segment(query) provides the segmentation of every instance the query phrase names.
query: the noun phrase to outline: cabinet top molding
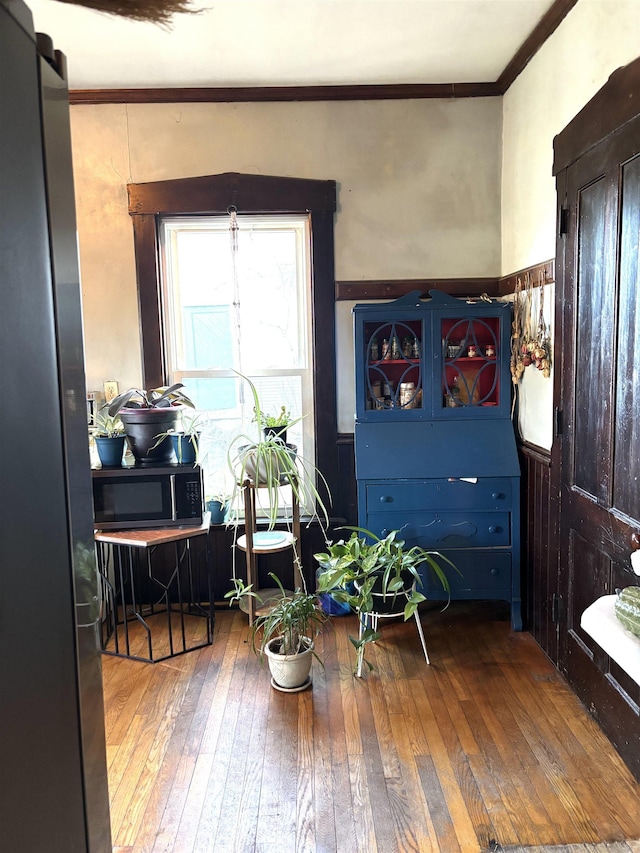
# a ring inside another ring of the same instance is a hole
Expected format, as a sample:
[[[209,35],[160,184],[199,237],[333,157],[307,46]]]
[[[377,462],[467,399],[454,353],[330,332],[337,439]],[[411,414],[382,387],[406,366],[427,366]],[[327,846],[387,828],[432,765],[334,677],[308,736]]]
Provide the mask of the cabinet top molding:
[[[401,296],[387,303],[387,308],[398,308],[402,309],[428,307],[454,307],[458,309],[465,304],[477,306],[484,304],[496,307],[509,306],[509,303],[502,303],[484,294],[480,296],[470,298],[466,297],[457,297],[436,289],[430,289],[428,298],[423,298],[421,290],[415,290]],[[368,305],[360,303],[353,307],[358,310]]]

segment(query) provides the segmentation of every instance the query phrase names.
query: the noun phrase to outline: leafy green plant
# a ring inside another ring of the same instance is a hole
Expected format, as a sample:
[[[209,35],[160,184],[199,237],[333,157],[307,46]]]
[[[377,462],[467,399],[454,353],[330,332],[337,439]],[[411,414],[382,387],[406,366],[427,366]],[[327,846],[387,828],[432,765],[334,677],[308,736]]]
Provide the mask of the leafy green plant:
[[[328,543],[327,551],[313,555],[322,569],[317,581],[318,592],[331,594],[337,601],[347,603],[362,621],[367,613],[376,612],[374,594],[382,597],[385,607],[395,609],[397,601],[402,608],[405,621],[413,616],[419,604],[427,598],[416,588],[422,584],[419,568],[424,562],[431,568],[446,592],[450,592],[449,582],[441,561],[458,571],[454,564],[441,553],[416,546],[405,548],[405,542],[397,537],[397,530],[382,538],[364,528],[346,527],[341,529],[352,530],[349,539]],[[349,637],[356,651],[356,673],[360,672],[363,661],[371,669],[371,663],[365,659],[366,646],[380,637],[380,633],[367,627],[359,638]]]
[[[217,501],[221,504],[226,505],[230,502],[233,492],[233,482],[230,472],[226,468],[213,471],[207,484],[206,501]]]
[[[264,492],[264,497],[259,494],[260,506],[268,517],[269,530],[273,529],[280,516],[282,486],[290,486],[300,506],[314,519],[318,520],[324,528],[328,528],[328,512],[316,485],[316,477],[322,483],[330,501],[330,491],[324,476],[313,464],[300,455],[292,445],[285,445],[277,435],[267,434],[257,441],[244,433],[234,438],[229,447],[227,456],[229,469],[233,476],[234,487],[232,492],[233,519],[238,522],[238,499],[244,483],[248,480],[258,486],[257,493]],[[247,376],[237,373],[248,384],[252,393],[254,403],[255,421],[260,425],[263,419],[258,392],[253,382]]]
[[[254,410],[254,420],[260,428],[287,428],[301,419],[293,420],[290,415],[290,412],[285,405],[282,405],[277,415],[273,415],[262,412],[259,408]]]
[[[151,450],[155,449],[167,438],[175,437],[176,441],[174,445],[177,459],[180,464],[183,460],[183,443],[184,445],[184,457],[190,456],[188,449],[189,444],[192,446],[195,453],[195,464],[199,464],[200,460],[200,441],[202,432],[206,425],[206,419],[200,414],[187,414],[183,412],[181,415],[179,428],[171,428],[154,436],[156,440]]]
[[[294,655],[306,650],[309,646],[307,641],[313,641],[322,629],[328,618],[318,606],[317,596],[307,592],[306,588],[297,588],[293,593],[286,591],[277,575],[269,573],[279,589],[279,595],[269,599],[267,612],[258,616],[250,628],[252,650],[261,656],[266,645],[273,639],[279,639],[277,653],[284,655]],[[260,601],[260,596],[245,587],[243,595],[252,595]],[[236,592],[232,591],[226,594],[226,598],[234,598]],[[314,657],[320,660],[314,650]]]
[[[124,425],[121,420],[119,414],[110,414],[108,405],[105,405],[93,416],[91,422],[93,435],[96,437],[105,437],[112,438],[121,436],[124,432]]]
[[[194,409],[194,404],[188,396],[180,389],[184,387],[183,383],[176,383],[168,387],[164,386],[148,390],[133,388],[129,389],[113,398],[108,407],[109,414],[114,415],[124,408],[154,409],[170,407],[176,405],[183,405]]]
[[[200,413],[192,413],[182,412],[180,422],[180,429],[174,431],[186,435],[198,435],[207,427],[207,418]]]

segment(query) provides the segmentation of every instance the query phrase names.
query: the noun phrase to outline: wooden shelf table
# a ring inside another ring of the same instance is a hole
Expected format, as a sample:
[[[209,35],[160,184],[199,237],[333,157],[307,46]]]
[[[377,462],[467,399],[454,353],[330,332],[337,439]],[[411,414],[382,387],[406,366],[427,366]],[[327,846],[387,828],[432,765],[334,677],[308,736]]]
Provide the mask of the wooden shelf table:
[[[282,596],[279,589],[259,589],[258,576],[258,555],[271,554],[288,550],[292,551],[294,588],[302,586],[301,568],[299,561],[300,533],[300,514],[296,491],[292,488],[292,514],[291,529],[284,531],[275,530],[261,531],[257,530],[256,486],[251,479],[246,479],[242,485],[245,515],[245,533],[238,538],[236,544],[239,549],[245,552],[246,560],[247,583],[259,597],[258,602],[250,595],[240,606],[249,615],[249,624],[253,625],[255,618],[269,612],[271,600]]]
[[[101,623],[101,645],[103,653],[153,663],[177,656],[212,644],[215,615],[212,588],[212,562],[209,543],[209,514],[205,513],[203,523],[198,527],[148,529],[117,531],[95,531],[97,559],[102,588],[103,608]],[[167,544],[173,544],[173,564],[167,567],[165,559],[161,565],[153,560],[157,547]],[[204,568],[194,556],[192,542],[196,539],[204,536]]]

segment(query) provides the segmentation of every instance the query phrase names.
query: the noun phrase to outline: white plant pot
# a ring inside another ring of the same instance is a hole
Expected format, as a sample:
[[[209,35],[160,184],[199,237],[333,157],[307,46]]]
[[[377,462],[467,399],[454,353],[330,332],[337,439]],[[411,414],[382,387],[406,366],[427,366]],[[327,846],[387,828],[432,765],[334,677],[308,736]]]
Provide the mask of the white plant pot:
[[[274,638],[266,644],[263,651],[268,660],[272,679],[272,686],[276,689],[286,692],[296,692],[307,688],[311,685],[310,673],[313,657],[313,641],[306,639],[307,649],[295,655],[285,655],[276,653],[272,648],[277,648],[280,642],[280,638]]]
[[[255,482],[262,484],[273,482],[276,478],[283,484],[287,482],[289,474],[295,473],[296,469],[295,461],[297,453],[297,445],[286,444],[286,452],[290,461],[288,462],[274,453],[269,465],[264,458],[269,452],[268,448],[257,451],[254,445],[243,445],[238,448],[238,457],[242,470],[242,475],[247,475]]]

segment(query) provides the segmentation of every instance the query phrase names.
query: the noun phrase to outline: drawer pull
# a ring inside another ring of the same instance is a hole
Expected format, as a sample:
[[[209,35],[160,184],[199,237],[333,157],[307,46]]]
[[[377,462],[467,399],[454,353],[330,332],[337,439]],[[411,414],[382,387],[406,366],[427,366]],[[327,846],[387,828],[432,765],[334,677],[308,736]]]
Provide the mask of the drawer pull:
[[[392,496],[386,495],[382,495],[379,500],[382,503],[392,502],[393,500]]]
[[[502,493],[498,492],[493,492],[492,495],[492,499],[496,500],[501,498],[504,497]]]
[[[494,567],[490,570],[490,574],[493,576],[495,576],[499,575],[499,569]]]
[[[383,538],[383,539],[387,537],[389,533],[388,529],[384,528],[383,528],[381,532],[381,538]]]
[[[490,525],[488,528],[489,533],[495,533],[498,531],[498,527],[495,525]]]

